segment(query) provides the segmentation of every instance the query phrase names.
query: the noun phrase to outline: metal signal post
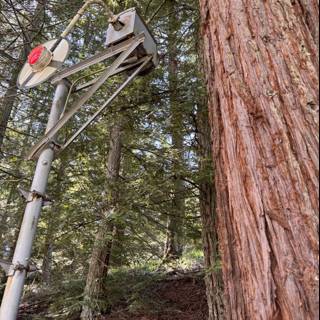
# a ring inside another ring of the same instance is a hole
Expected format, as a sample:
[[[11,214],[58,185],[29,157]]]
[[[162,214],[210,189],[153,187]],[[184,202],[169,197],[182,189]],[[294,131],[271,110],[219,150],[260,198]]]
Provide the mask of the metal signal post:
[[[37,160],[37,165],[33,181],[30,191],[20,190],[27,203],[22,224],[13,259],[10,263],[0,259],[0,265],[6,272],[8,279],[0,310],[0,320],[15,320],[17,315],[27,273],[37,270],[30,262],[33,241],[42,207],[51,200],[45,195],[50,171],[53,160],[75,140],[87,127],[99,117],[114,100],[137,76],[148,74],[158,63],[157,45],[153,37],[134,7],[115,16],[104,4],[102,0],[87,0],[58,39],[49,41],[33,49],[21,71],[17,84],[20,88],[30,89],[50,79],[52,84],[57,86],[45,134],[43,138],[31,148],[26,158],[28,160]],[[105,12],[109,20],[106,48],[101,52],[87,59],[72,66],[60,70],[69,52],[70,47],[68,42],[65,38],[73,29],[90,4],[97,4],[105,6]],[[84,123],[74,134],[61,144],[56,141],[60,132],[94,95],[108,79],[121,74],[127,74],[127,78],[123,82],[110,96]],[[113,63],[102,70],[100,76],[85,83],[78,82],[88,77],[83,75],[71,84],[66,78],[72,76],[94,65],[105,63],[108,58],[113,58]],[[72,93],[82,91],[86,92],[66,110],[68,99]]]
[[[49,174],[54,156],[53,146],[49,147],[43,150],[38,160],[34,177],[31,189],[32,191],[26,193],[26,199],[27,203],[22,224],[12,263],[8,270],[8,278],[5,291],[2,302],[0,312],[0,320],[13,320],[17,317],[20,300],[22,293],[27,272],[30,271],[30,259],[33,240],[36,232],[37,224],[44,202],[48,200],[45,194],[47,186]],[[51,129],[58,121],[64,106],[69,89],[69,85],[66,80],[61,80],[57,86],[47,126],[47,131]]]

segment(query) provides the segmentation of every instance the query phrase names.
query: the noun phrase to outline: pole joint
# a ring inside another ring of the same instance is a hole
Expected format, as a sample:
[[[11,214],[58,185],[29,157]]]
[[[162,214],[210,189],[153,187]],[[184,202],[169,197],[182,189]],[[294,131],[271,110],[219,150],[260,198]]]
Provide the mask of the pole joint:
[[[19,262],[18,262],[15,264],[2,260],[0,260],[0,265],[5,272],[8,278],[9,277],[13,277],[17,271],[24,272],[22,271],[26,271],[26,273],[31,273],[38,272],[40,269],[33,263],[29,263],[26,265],[22,264]]]
[[[47,206],[53,203],[53,200],[47,195],[39,192],[35,190],[31,191],[28,191],[20,187],[18,189],[21,195],[26,201],[26,203],[28,203],[32,202],[36,199],[42,199],[43,205],[43,206]]]

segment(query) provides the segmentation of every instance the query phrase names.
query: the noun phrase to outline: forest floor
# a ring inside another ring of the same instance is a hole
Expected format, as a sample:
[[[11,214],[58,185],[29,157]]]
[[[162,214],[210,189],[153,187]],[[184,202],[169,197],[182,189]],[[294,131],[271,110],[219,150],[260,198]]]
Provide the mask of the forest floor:
[[[99,320],[207,320],[207,305],[205,287],[203,277],[203,273],[198,271],[172,271],[165,274],[150,277],[147,281],[141,282],[138,278],[136,284],[126,278],[128,284],[127,288],[121,288],[116,299],[112,303],[107,315],[101,316]],[[25,299],[21,306],[18,320],[58,319],[75,320],[79,320],[79,312],[77,311],[62,315],[52,312],[52,309],[66,309],[62,306],[52,308],[54,296],[49,294],[43,294],[39,295],[34,295]],[[128,293],[129,286],[135,288]],[[122,283],[118,283],[120,287]]]
[[[132,312],[125,310],[114,311],[111,315],[101,319],[110,320],[191,320],[207,320],[207,305],[204,281],[200,278],[196,278],[192,276],[185,275],[177,278],[171,278],[165,279],[149,288],[146,288],[146,297],[149,301],[149,307],[143,306]]]

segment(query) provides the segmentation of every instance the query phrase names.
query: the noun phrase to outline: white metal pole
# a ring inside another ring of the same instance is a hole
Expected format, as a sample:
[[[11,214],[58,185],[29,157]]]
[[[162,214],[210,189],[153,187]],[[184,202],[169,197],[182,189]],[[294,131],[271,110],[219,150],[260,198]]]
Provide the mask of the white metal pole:
[[[0,312],[0,320],[16,320],[17,316],[26,276],[30,261],[33,240],[35,235],[39,217],[42,209],[44,199],[41,195],[45,195],[49,174],[54,157],[54,151],[51,147],[42,152],[38,160],[29,198],[25,211],[24,216],[11,267],[8,278],[4,295],[2,301]],[[52,106],[47,126],[47,131],[51,129],[58,121],[64,106],[68,92],[68,85],[67,80],[61,80],[58,84],[56,89]]]

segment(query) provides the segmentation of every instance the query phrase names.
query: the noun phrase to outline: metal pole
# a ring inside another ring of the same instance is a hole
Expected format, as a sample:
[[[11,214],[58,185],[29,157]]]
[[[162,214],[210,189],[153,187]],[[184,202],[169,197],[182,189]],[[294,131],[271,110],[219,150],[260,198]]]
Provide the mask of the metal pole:
[[[26,207],[22,224],[13,259],[11,268],[10,268],[5,291],[2,301],[0,312],[0,320],[16,320],[27,272],[29,268],[33,240],[35,235],[38,221],[44,201],[43,196],[45,194],[48,181],[49,174],[54,157],[54,150],[51,148],[46,148],[41,154],[38,161],[32,185],[30,194],[28,198],[28,203]],[[63,80],[58,83],[56,90],[47,126],[47,132],[58,122],[65,103],[68,92],[68,84],[66,80]]]
[[[98,4],[104,7],[106,15],[109,21],[114,27],[116,31],[120,31],[124,25],[124,24],[119,21],[119,17],[115,15],[114,14],[104,2],[105,1],[99,0],[86,0],[84,4],[79,10],[72,20],[60,36],[62,38],[66,38],[70,32],[71,32],[79,20],[83,15],[86,11],[89,6],[93,4]]]

